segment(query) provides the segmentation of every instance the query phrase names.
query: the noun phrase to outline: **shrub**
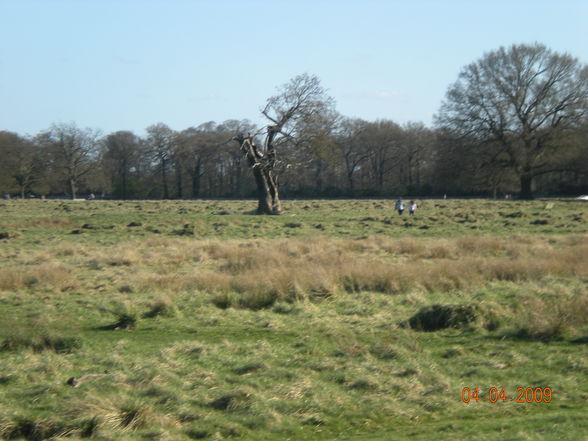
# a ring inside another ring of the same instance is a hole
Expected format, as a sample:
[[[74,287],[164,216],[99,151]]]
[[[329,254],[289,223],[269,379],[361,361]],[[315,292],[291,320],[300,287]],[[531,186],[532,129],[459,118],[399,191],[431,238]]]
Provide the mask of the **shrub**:
[[[418,313],[411,317],[408,321],[408,326],[412,329],[425,331],[429,332],[447,328],[461,328],[475,321],[478,315],[476,307],[468,305],[442,305],[436,304],[421,309]]]

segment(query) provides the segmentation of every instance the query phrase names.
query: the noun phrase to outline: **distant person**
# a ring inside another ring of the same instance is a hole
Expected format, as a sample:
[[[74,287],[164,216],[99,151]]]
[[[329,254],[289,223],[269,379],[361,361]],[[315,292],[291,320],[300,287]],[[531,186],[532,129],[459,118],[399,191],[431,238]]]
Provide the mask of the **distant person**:
[[[92,192],[87,198],[87,200],[94,200],[95,198],[95,196]]]
[[[396,202],[395,207],[398,212],[399,215],[403,215],[403,213],[405,208],[405,204],[403,200],[402,199],[398,199]]]
[[[410,216],[414,216],[417,206],[415,202],[412,199],[409,204],[409,214]]]
[[[6,194],[3,196],[4,200],[10,200],[11,198],[10,194]]]

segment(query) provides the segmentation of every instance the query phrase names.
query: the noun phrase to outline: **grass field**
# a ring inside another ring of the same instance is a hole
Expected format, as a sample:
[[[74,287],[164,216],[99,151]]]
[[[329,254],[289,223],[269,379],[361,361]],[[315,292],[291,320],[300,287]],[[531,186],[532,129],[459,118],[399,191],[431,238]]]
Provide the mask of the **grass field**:
[[[122,440],[588,440],[588,205],[584,202],[556,199],[530,202],[477,200],[422,200],[415,218],[397,216],[389,200],[284,201],[284,216],[264,217],[245,214],[256,207],[255,201],[0,201],[0,439],[49,440],[73,439]],[[462,401],[462,388],[479,389],[479,400]],[[536,391],[529,404],[524,394],[529,387]],[[497,387],[496,402],[489,401],[491,387]]]

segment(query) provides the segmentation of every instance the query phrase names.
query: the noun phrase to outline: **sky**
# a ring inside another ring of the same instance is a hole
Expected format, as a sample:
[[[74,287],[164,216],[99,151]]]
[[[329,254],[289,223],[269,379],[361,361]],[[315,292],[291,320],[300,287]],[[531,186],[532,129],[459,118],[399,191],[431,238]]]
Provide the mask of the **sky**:
[[[147,126],[161,122],[178,131],[210,121],[221,122],[230,119],[248,119],[261,125],[260,109],[277,88],[302,72],[318,76],[342,115],[368,120],[387,119],[400,123],[422,122],[430,127],[449,86],[456,81],[461,69],[501,46],[540,42],[557,52],[570,54],[588,64],[588,0],[281,0],[0,0],[0,129],[32,136],[56,123],[75,123],[78,127],[100,129],[104,134],[129,129],[142,137]]]

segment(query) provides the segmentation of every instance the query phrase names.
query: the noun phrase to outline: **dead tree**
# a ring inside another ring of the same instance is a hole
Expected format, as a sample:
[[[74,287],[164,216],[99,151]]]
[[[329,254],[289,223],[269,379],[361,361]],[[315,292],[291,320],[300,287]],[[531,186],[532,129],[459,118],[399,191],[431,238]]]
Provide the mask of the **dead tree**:
[[[312,136],[312,132],[309,128],[321,114],[329,112],[332,105],[332,99],[327,96],[317,77],[304,74],[293,78],[290,82],[283,86],[279,94],[268,99],[262,114],[271,122],[266,128],[265,138],[262,150],[255,144],[255,135],[248,135],[239,134],[232,139],[239,143],[241,150],[246,157],[255,178],[259,200],[257,214],[266,214],[277,215],[281,214],[281,208],[276,167],[278,163],[276,159],[276,147],[289,142],[295,146],[303,141],[308,143],[308,138]]]
[[[275,149],[272,141],[276,133],[276,128],[270,125],[267,130],[265,154],[261,153],[255,144],[254,137],[249,134],[246,136],[240,134],[232,138],[239,143],[243,152],[254,175],[258,194],[258,203],[257,214],[268,214],[277,215],[281,214],[281,206],[280,202],[277,177],[274,171],[276,162]]]

